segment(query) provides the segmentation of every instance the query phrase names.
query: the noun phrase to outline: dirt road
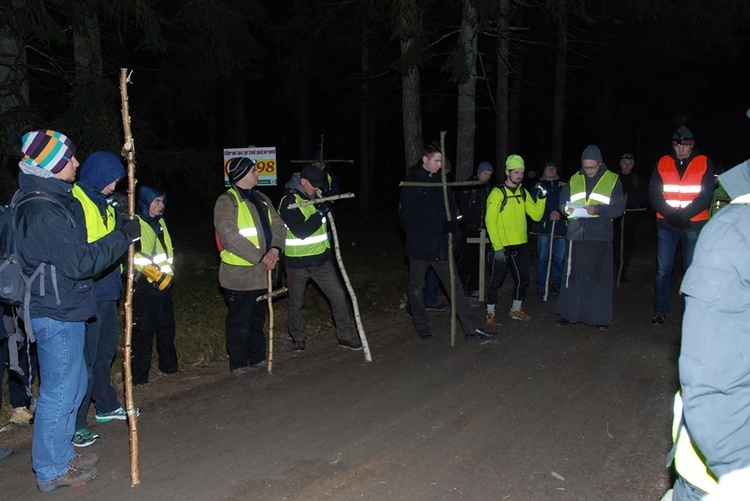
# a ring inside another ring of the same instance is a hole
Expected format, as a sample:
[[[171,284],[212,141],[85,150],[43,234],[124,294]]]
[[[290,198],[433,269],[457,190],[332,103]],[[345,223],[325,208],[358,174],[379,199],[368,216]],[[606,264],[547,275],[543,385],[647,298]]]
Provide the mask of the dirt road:
[[[192,369],[136,389],[136,400],[144,408],[139,423],[141,484],[130,487],[127,430],[124,421],[91,426],[103,439],[84,451],[100,453],[99,477],[86,487],[60,490],[51,495],[59,499],[306,499],[360,499],[635,500],[658,499],[671,482],[663,460],[669,446],[670,408],[676,380],[678,317],[673,315],[662,329],[650,326],[651,282],[645,274],[616,291],[616,321],[607,332],[584,326],[554,327],[554,299],[548,303],[533,295],[524,308],[535,317],[528,324],[502,319],[497,342],[468,342],[460,336],[454,348],[449,345],[448,313],[431,316],[435,340],[419,341],[406,314],[365,321],[374,361],[366,364],[361,354],[336,347],[332,333],[310,339],[305,354],[291,354],[287,340],[277,345],[278,364],[272,375],[261,373],[246,381],[232,380],[225,366]],[[30,429],[0,433],[3,445],[11,443],[17,451],[0,469],[0,499],[25,499],[38,497],[30,464]]]

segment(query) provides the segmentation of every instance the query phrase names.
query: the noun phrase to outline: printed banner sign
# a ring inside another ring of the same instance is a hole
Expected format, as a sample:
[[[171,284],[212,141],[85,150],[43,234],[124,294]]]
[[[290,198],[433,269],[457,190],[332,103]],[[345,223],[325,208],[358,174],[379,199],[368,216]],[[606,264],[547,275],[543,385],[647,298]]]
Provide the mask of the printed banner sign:
[[[224,156],[223,168],[224,172],[224,182],[226,187],[230,186],[229,178],[227,172],[227,165],[231,159],[239,157],[247,157],[256,161],[256,168],[259,174],[258,186],[273,186],[277,185],[277,172],[276,147],[248,147],[246,148],[225,148],[223,152]]]

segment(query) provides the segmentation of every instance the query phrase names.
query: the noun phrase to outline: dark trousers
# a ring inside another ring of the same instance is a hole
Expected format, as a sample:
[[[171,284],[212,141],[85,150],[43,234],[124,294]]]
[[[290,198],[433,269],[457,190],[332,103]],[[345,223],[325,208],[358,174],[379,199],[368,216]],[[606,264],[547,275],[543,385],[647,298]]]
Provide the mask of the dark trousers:
[[[137,287],[133,297],[134,324],[133,329],[133,356],[132,371],[134,384],[146,384],[148,380],[151,363],[153,342],[155,336],[158,359],[158,368],[162,373],[169,374],[178,372],[178,359],[174,343],[175,337],[175,326],[173,300],[171,291],[141,294]]]
[[[529,259],[528,250],[526,244],[519,244],[521,245],[508,246],[504,249],[505,253],[504,255],[505,259],[493,259],[492,269],[492,273],[487,292],[486,304],[496,304],[498,300],[499,290],[503,282],[508,269],[510,268],[514,281],[514,286],[513,299],[523,301],[525,298],[529,283]]]
[[[479,237],[479,233],[465,236],[461,241],[460,257],[458,265],[458,273],[461,280],[467,293],[478,291],[480,278],[479,273],[480,244],[476,243],[467,243],[467,238],[475,238]]]
[[[266,317],[267,305],[265,301],[257,302],[256,298],[266,293],[266,290],[241,291],[233,291],[224,289],[224,294],[228,309],[226,320],[226,342],[230,365],[230,370],[248,366],[262,362],[266,357],[266,339],[263,331]]]
[[[318,285],[330,302],[336,335],[339,340],[350,340],[352,336],[350,315],[345,293],[337,270],[331,261],[327,261],[320,266],[305,268],[286,268],[289,295],[288,306],[288,322],[290,334],[294,341],[304,341],[306,337],[304,326],[303,309],[305,289],[311,279]]]
[[[413,322],[419,336],[426,336],[430,334],[430,329],[424,299],[425,277],[428,268],[432,267],[446,290],[450,293],[450,271],[448,261],[428,261],[409,259],[409,283],[408,290]],[[456,292],[455,297],[450,297],[451,301],[455,301],[457,315],[463,330],[467,333],[477,327],[478,323],[471,319],[471,309],[465,297],[460,279],[456,277]]]
[[[119,408],[120,404],[111,381],[111,366],[116,353],[118,342],[117,300],[111,301],[97,301],[97,318],[86,325],[84,352],[88,378],[87,391],[77,413],[76,424],[76,431],[87,427],[86,420],[91,400],[95,402],[97,411],[104,413],[111,412]]]

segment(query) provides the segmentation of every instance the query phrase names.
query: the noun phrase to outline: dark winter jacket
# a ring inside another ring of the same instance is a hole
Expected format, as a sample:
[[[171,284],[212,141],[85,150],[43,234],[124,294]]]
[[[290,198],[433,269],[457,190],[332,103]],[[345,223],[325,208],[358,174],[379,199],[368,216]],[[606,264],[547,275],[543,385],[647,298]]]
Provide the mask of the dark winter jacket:
[[[117,182],[125,176],[126,172],[124,166],[116,156],[108,152],[96,152],[89,156],[80,168],[78,186],[83,190],[87,197],[97,205],[103,217],[106,213],[108,205],[107,198],[100,192],[112,182]],[[122,287],[121,259],[106,270],[94,280],[94,292],[97,301],[111,301],[120,299]],[[75,222],[85,228],[86,224],[83,210],[79,202],[75,208]],[[117,221],[118,225],[125,219],[121,218]]]
[[[287,227],[297,238],[302,239],[308,238],[319,229],[323,223],[324,216],[318,211],[306,219],[300,208],[289,208],[290,205],[296,202],[295,195],[299,195],[303,200],[310,200],[300,183],[300,173],[294,173],[291,178],[285,185],[285,192],[279,204],[279,213]],[[331,249],[327,248],[322,254],[312,256],[296,257],[285,256],[285,263],[287,267],[296,269],[320,266],[331,259]]]
[[[648,199],[648,187],[646,183],[637,173],[633,172],[627,175],[621,172],[618,175],[622,185],[623,193],[626,197],[626,209],[635,209],[644,207]]]
[[[610,197],[610,203],[606,205],[598,205],[598,217],[573,219],[568,220],[567,239],[577,241],[613,241],[613,220],[624,213],[624,197],[621,184],[618,178]],[[602,165],[596,175],[589,179],[584,170],[580,169],[578,174],[583,175],[585,182],[587,199],[592,191],[607,169]],[[560,196],[559,210],[565,215],[565,205],[570,199],[570,181],[564,186]]]
[[[469,189],[461,191],[458,196],[458,209],[461,216],[460,223],[460,227],[464,237],[474,237],[479,235],[481,229],[484,225],[487,198],[492,187],[488,184],[473,187]],[[475,175],[471,175],[468,181],[477,181],[478,177]]]
[[[532,232],[546,235],[550,234],[552,227],[552,222],[549,215],[555,210],[559,211],[560,197],[562,190],[566,183],[557,177],[553,179],[542,177],[538,184],[547,189],[547,199],[544,214],[541,221],[532,223]],[[564,212],[561,213],[562,218],[555,223],[555,235],[562,236],[566,235],[567,226],[567,222],[564,217]],[[534,198],[538,197],[538,191],[533,189]]]
[[[401,220],[406,234],[406,256],[411,259],[435,261],[448,259],[448,234],[445,227],[447,219],[443,191],[441,187],[441,171],[431,175],[419,163],[406,178],[406,182],[432,183],[435,187],[405,186],[401,188],[400,203]],[[456,208],[452,197],[449,192],[449,201],[451,208],[451,220],[455,221]]]
[[[120,229],[93,243],[87,243],[85,226],[76,223],[73,217],[75,208],[80,206],[71,195],[72,186],[56,178],[45,178],[19,173],[19,188],[24,193],[38,191],[58,200],[63,207],[46,200],[32,201],[19,206],[17,214],[18,220],[18,251],[22,258],[25,272],[31,274],[40,263],[48,263],[55,266],[57,287],[61,304],[56,304],[52,274],[47,268],[42,284],[44,295],[40,294],[39,280],[32,286],[30,318],[50,318],[60,321],[81,322],[95,316],[96,311],[92,277],[106,269],[118,260],[126,251],[130,243],[129,237]]]

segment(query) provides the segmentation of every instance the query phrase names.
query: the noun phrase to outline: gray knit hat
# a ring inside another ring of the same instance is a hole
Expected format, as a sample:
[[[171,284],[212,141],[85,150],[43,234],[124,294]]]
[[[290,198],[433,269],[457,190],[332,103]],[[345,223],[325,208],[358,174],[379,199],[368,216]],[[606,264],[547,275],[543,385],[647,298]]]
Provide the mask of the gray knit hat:
[[[601,153],[599,148],[595,145],[588,145],[583,151],[581,157],[581,161],[587,160],[594,160],[600,163],[603,161]]]

